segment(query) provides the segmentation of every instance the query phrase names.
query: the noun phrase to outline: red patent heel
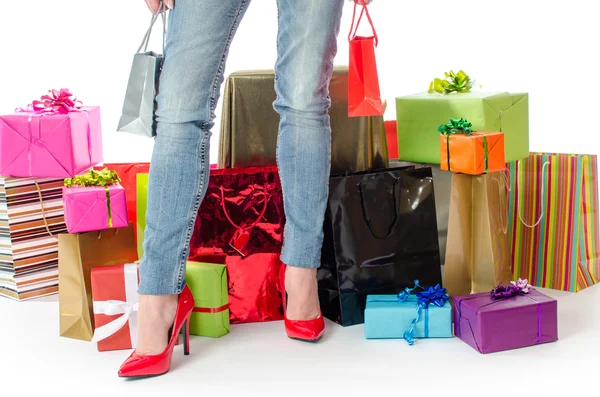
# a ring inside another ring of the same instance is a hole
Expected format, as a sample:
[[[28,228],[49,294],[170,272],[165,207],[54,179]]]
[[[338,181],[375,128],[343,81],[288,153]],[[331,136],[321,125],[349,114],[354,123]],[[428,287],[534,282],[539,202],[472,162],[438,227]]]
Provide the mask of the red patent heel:
[[[286,305],[287,295],[285,289],[285,270],[286,266],[282,265],[280,272],[280,288],[282,295],[284,310],[284,321],[286,333],[289,338],[307,342],[316,342],[322,338],[325,330],[325,325],[323,317],[321,313],[319,315],[316,319],[308,320],[288,320],[286,313]]]
[[[183,330],[184,344],[184,354],[188,355],[190,350],[189,339],[189,322],[194,306],[194,300],[190,289],[186,286],[181,293],[178,300],[177,309],[169,343],[164,351],[157,355],[137,355],[135,350],[130,356],[121,366],[118,372],[119,377],[147,377],[161,375],[169,371],[171,364],[172,353],[177,342],[179,333]]]

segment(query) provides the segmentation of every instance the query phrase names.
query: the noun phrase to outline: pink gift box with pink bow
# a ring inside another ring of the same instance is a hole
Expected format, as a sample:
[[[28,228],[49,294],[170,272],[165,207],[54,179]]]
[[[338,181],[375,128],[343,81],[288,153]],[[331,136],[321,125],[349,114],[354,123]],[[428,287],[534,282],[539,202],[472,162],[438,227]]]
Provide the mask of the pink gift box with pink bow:
[[[72,94],[65,89],[52,91],[47,95],[43,96],[41,101],[35,101],[26,109],[17,109],[14,114],[0,115],[0,175],[11,177],[62,178],[72,177],[103,161],[101,128],[99,107],[81,107],[79,102],[71,98]]]
[[[81,186],[67,187],[63,187],[64,216],[67,229],[69,233],[78,233],[115,228],[128,227],[128,221],[125,190],[119,183],[105,186],[99,186],[79,187]]]

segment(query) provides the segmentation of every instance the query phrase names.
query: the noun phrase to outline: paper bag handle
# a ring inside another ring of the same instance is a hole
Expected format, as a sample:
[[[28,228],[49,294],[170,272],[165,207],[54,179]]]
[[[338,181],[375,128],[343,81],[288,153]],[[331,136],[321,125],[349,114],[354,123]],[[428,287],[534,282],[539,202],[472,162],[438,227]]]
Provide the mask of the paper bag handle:
[[[165,16],[166,12],[166,8],[165,4],[161,0],[160,6],[156,14],[152,14],[150,25],[147,30],[141,43],[136,53],[142,52],[142,47],[144,52],[146,52],[148,47],[151,34],[154,25],[159,16],[161,16],[163,27],[163,42],[162,44],[163,50],[162,54],[165,55],[166,37],[166,18]]]
[[[43,198],[42,195],[41,190],[37,181],[34,181],[35,187],[36,185],[39,200],[41,208],[43,221],[47,232],[51,237],[56,238],[51,231],[45,215],[45,210],[43,202]]]
[[[540,215],[536,222],[532,225],[525,222],[522,216],[521,212],[518,207],[516,208],[518,215],[519,219],[523,225],[529,228],[534,228],[540,223],[543,218],[544,214],[544,183],[547,166],[551,165],[547,160],[542,167],[542,173],[541,196],[541,208]],[[519,171],[516,172],[515,182],[518,187],[519,184]]]
[[[379,236],[374,232],[371,221],[366,209],[363,190],[362,181],[357,186],[360,196],[361,202],[361,206],[365,222],[371,233],[376,239],[380,240],[384,240],[388,238],[392,235],[398,221],[398,207],[396,195],[396,186],[401,179],[396,177],[392,187],[392,195],[394,212],[394,216],[391,223],[385,236]]]
[[[374,27],[374,25],[369,13],[368,8],[364,0],[359,0],[354,2],[354,8],[351,27],[348,37],[348,41],[351,41],[356,35],[361,21],[364,14],[366,14],[368,20],[370,24],[372,29],[376,48],[378,44],[378,36]],[[355,26],[356,17],[356,13],[357,7],[359,2],[361,3],[362,9],[358,19]]]

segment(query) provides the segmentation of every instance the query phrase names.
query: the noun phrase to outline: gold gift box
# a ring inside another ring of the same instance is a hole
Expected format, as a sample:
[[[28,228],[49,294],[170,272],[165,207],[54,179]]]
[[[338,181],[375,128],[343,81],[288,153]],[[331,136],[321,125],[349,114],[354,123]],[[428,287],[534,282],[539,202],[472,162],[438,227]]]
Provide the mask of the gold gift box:
[[[219,168],[240,168],[258,166],[276,166],[276,145],[280,118],[272,106],[276,98],[273,71],[248,71],[232,73],[226,81],[221,124],[218,164]],[[332,100],[330,111],[332,134],[332,161],[331,174],[338,174],[384,168],[388,168],[388,159],[385,129],[382,116],[349,118],[347,101],[348,85],[348,68],[335,67],[330,84],[330,96]]]

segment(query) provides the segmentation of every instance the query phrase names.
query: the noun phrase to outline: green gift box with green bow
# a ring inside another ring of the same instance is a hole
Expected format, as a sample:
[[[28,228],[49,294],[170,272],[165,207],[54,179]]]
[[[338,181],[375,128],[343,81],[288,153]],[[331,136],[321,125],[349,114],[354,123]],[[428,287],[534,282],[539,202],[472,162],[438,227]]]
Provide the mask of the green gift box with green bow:
[[[225,265],[219,264],[192,262],[187,262],[186,271],[186,282],[190,289],[194,297],[195,305],[190,321],[190,334],[195,335],[217,338],[228,334],[230,329],[230,313],[228,305],[228,288],[227,273]]]
[[[436,79],[431,83],[429,92],[400,97],[396,98],[397,125],[398,133],[399,159],[412,162],[440,164],[440,151],[438,127],[449,119],[465,118],[471,122],[475,131],[490,132],[503,132],[505,141],[505,154],[506,162],[512,162],[529,157],[529,126],[528,93],[495,93],[471,91],[473,83],[465,73],[461,71],[456,74],[452,72],[446,74],[446,79]]]

